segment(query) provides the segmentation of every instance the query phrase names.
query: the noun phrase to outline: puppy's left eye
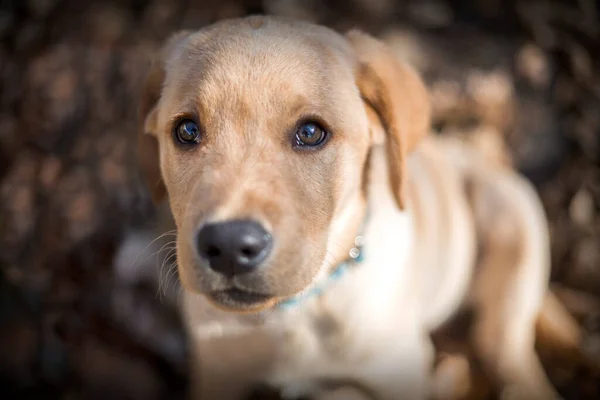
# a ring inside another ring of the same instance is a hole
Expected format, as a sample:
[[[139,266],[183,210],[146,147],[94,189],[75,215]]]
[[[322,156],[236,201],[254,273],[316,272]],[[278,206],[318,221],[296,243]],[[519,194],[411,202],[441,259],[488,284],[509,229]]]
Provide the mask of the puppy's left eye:
[[[295,138],[296,146],[301,147],[315,147],[320,145],[325,142],[328,136],[327,131],[318,124],[314,122],[309,122],[303,124],[299,126],[296,132]]]
[[[199,143],[201,138],[199,126],[192,120],[183,120],[176,126],[175,131],[175,135],[178,141],[185,144],[194,144]]]

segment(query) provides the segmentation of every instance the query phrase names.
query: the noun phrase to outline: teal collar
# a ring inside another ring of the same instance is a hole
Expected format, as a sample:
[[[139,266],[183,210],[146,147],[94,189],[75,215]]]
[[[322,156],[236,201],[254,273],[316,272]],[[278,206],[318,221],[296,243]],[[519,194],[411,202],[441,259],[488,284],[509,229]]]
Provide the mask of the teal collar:
[[[364,238],[363,234],[366,221],[365,221],[359,235],[355,236],[354,245],[348,253],[348,258],[336,266],[336,267],[324,281],[297,295],[289,298],[278,303],[277,307],[285,309],[291,308],[301,303],[311,297],[321,295],[325,290],[328,287],[343,276],[347,270],[361,263],[364,259]]]

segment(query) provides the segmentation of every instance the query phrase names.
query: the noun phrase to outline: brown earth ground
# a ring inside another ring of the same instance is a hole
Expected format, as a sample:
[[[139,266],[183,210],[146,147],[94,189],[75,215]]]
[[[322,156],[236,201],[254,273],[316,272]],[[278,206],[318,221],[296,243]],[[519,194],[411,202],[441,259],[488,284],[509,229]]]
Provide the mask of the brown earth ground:
[[[553,283],[558,294],[589,335],[585,350],[592,356],[600,351],[600,1],[505,1],[279,0],[125,0],[121,1],[17,0],[0,3],[0,398],[103,398],[144,399],[181,398],[186,389],[185,337],[174,309],[146,284],[125,282],[113,272],[112,257],[127,232],[152,223],[154,210],[135,169],[134,150],[137,94],[151,55],[170,32],[183,28],[198,28],[221,18],[264,12],[306,18],[343,30],[355,26],[385,37],[397,51],[420,69],[431,87],[435,110],[434,128],[440,132],[484,133],[480,137],[500,137],[509,145],[516,166],[534,182],[542,197],[551,224]],[[584,366],[544,350],[544,364],[563,395],[569,399],[600,398],[600,377]]]

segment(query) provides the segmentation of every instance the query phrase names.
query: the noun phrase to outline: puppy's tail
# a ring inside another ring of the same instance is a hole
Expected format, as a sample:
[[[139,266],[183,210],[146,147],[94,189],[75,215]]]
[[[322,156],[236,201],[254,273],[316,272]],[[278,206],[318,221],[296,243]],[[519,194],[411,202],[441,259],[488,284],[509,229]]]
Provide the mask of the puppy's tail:
[[[566,308],[553,291],[548,291],[545,297],[537,320],[536,329],[536,334],[537,344],[540,351],[554,357],[580,365],[584,365],[596,371],[600,371],[600,364],[595,356],[586,350],[586,342],[587,338],[582,327],[580,325]]]
[[[537,322],[536,331],[540,345],[547,346],[562,352],[574,353],[578,352],[582,344],[583,334],[581,327],[579,325],[552,291],[548,291],[544,299]]]

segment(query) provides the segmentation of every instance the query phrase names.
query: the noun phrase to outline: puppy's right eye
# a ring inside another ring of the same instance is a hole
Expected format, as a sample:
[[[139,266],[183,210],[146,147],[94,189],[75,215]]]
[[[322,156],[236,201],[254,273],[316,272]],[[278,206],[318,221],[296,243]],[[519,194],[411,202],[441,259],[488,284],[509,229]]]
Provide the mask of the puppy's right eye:
[[[200,142],[201,137],[200,130],[198,126],[194,121],[190,120],[183,120],[175,127],[175,135],[178,141],[184,144],[196,144]]]
[[[295,147],[300,148],[313,148],[318,147],[324,143],[328,137],[327,131],[323,128],[316,122],[308,122],[299,126],[296,132],[295,137]]]

